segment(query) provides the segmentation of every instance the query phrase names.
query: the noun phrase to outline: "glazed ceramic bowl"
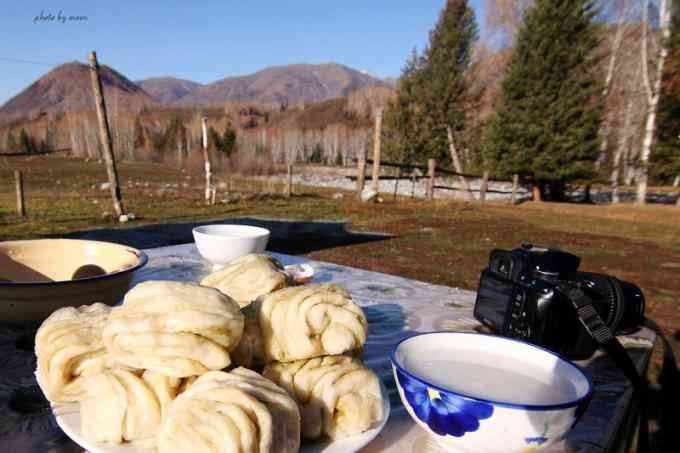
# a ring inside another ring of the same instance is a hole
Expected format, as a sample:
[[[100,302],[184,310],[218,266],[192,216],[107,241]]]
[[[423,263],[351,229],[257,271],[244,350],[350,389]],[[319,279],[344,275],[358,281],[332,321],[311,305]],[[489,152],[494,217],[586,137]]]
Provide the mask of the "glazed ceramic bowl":
[[[194,239],[199,252],[206,260],[217,266],[222,266],[244,255],[252,253],[261,253],[265,250],[270,234],[269,229],[245,225],[237,225],[220,224],[195,227],[193,233]]]
[[[414,336],[401,341],[392,352],[391,358],[394,376],[401,399],[411,417],[441,445],[449,451],[462,453],[491,452],[507,453],[535,451],[551,445],[567,432],[586,408],[592,393],[592,383],[585,373],[574,364],[547,350],[522,342],[501,337],[471,333],[433,332]]]
[[[120,300],[129,287],[134,272],[148,263],[146,254],[131,247],[104,242],[68,239],[43,239],[36,240],[0,242],[0,321],[15,323],[40,322],[57,309],[66,306],[76,306],[98,302],[113,305]]]

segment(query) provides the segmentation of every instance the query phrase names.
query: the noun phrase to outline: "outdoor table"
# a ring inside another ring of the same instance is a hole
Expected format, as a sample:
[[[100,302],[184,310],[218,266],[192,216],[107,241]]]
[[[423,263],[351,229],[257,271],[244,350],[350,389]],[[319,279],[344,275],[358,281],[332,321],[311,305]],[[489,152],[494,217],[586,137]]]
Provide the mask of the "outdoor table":
[[[475,294],[469,291],[293,256],[270,253],[284,264],[309,263],[315,270],[314,283],[335,283],[345,287],[364,310],[369,322],[369,334],[364,353],[364,362],[379,375],[389,392],[391,407],[390,419],[381,434],[362,451],[369,452],[436,452],[443,451],[409,416],[401,403],[393,380],[389,358],[390,351],[398,341],[417,332],[440,331],[474,331],[481,326],[472,316]],[[0,444],[5,452],[48,451],[54,453],[82,451],[59,430],[34,379],[35,360],[32,348],[33,329],[0,325]],[[635,427],[636,411],[630,384],[609,358],[598,352],[593,358],[578,363],[590,374],[595,384],[593,399],[583,417],[562,441],[542,452],[599,452],[624,451]],[[193,243],[145,250],[149,257],[148,265],[136,273],[134,283],[149,280],[171,280],[197,282],[211,271],[211,265],[200,257]],[[655,337],[651,330],[645,328],[634,334],[621,338],[640,371],[646,371]]]

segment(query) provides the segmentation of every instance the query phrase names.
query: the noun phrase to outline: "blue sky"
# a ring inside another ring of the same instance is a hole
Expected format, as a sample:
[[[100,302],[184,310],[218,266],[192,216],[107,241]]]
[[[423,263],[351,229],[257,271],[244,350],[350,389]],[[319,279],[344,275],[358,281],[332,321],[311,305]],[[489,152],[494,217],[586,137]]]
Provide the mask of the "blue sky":
[[[382,77],[398,75],[412,47],[423,48],[445,0],[275,0],[171,1],[33,1],[5,2],[0,20],[0,104],[19,92],[55,65],[74,60],[86,61],[88,50],[97,50],[100,62],[111,66],[133,80],[157,76],[173,76],[206,83],[228,76],[251,73],[267,66],[304,62],[313,63],[338,62]],[[41,14],[55,16],[54,20],[34,20]],[[473,7],[479,12],[482,0],[472,0]],[[44,63],[40,65],[10,61],[16,59]],[[69,20],[69,16],[86,16],[87,20]],[[65,22],[58,20],[60,10]]]

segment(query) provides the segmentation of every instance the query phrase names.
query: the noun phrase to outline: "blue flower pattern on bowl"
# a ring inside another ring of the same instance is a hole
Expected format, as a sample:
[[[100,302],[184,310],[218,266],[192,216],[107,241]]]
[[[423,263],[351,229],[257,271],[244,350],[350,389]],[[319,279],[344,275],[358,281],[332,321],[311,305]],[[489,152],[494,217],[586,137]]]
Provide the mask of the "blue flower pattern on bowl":
[[[493,406],[487,403],[463,398],[450,393],[445,393],[429,387],[422,383],[410,377],[396,368],[396,374],[400,385],[409,404],[418,418],[429,426],[431,430],[439,435],[450,435],[456,437],[462,437],[465,433],[477,431],[480,425],[480,421],[490,418],[493,413]]]
[[[544,443],[549,439],[543,436],[538,436],[540,437],[529,437],[525,438],[525,443],[528,445],[534,444],[538,445],[542,445]]]
[[[526,445],[536,445],[541,446],[549,440],[547,436],[549,427],[546,420],[544,424],[544,429],[541,435],[534,437],[526,437],[524,440]]]

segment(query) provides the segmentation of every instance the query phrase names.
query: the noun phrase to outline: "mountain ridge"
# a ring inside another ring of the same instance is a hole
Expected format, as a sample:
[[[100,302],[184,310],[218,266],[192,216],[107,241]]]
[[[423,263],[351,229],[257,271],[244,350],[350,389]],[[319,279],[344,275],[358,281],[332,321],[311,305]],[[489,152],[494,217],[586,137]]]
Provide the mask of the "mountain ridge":
[[[159,106],[186,107],[193,106],[215,106],[231,100],[286,105],[323,101],[334,98],[347,96],[352,91],[372,85],[389,86],[386,82],[362,71],[337,63],[312,64],[308,63],[269,66],[251,74],[225,77],[207,84],[171,76],[155,77],[134,81],[112,68],[102,64],[100,73],[105,96],[109,109],[141,110],[146,107]],[[94,109],[88,65],[78,62],[68,62],[54,68],[39,78],[19,93],[0,106],[0,123],[23,119],[34,119],[41,116]]]
[[[53,115],[61,112],[91,110],[95,108],[88,65],[76,61],[62,64],[54,68],[36,80],[19,93],[0,106],[0,121],[5,122],[17,119],[33,119],[45,115]],[[151,96],[136,84],[119,72],[109,66],[100,65],[100,76],[104,90],[105,99],[110,109],[139,110],[154,103]]]
[[[270,66],[251,74],[229,76],[204,85],[189,80],[172,77],[152,78],[136,81],[140,86],[151,94],[155,101],[165,105],[202,105],[233,100],[296,104],[300,102],[316,102],[348,95],[350,91],[370,85],[386,85],[384,81],[363,72],[338,63],[311,64],[307,63],[293,63],[295,64]],[[181,93],[181,96],[167,95],[168,91],[172,93]],[[191,83],[192,89],[187,90],[187,83]]]

